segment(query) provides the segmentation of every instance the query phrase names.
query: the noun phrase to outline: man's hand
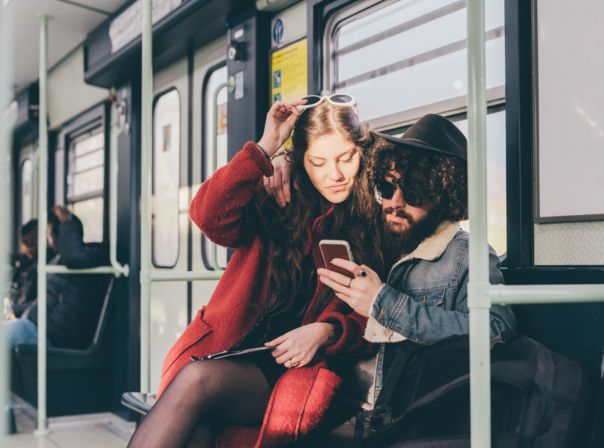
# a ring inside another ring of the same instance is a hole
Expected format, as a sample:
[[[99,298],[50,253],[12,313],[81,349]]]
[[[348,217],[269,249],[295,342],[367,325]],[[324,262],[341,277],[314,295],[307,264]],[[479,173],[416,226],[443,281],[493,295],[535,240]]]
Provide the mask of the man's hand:
[[[344,301],[355,311],[359,314],[365,317],[369,317],[372,303],[379,290],[383,285],[379,276],[371,269],[363,265],[359,265],[350,261],[336,258],[330,261],[335,265],[343,268],[349,271],[355,275],[354,279],[330,270],[322,268],[317,270],[321,282],[333,289],[337,297]]]
[[[328,323],[317,322],[299,327],[271,341],[265,343],[266,346],[275,347],[272,351],[272,355],[278,364],[283,364],[288,368],[297,368],[305,366],[311,362],[319,349],[323,346],[328,344],[334,332],[333,325]]]
[[[72,214],[66,207],[59,205],[55,205],[52,209],[53,214],[55,215],[60,222],[64,222],[70,218]]]
[[[291,167],[287,159],[287,155],[280,155],[277,157],[273,158],[272,162],[274,169],[273,175],[268,177],[266,175],[263,179],[265,191],[276,200],[280,207],[284,207],[291,201],[290,178]]]

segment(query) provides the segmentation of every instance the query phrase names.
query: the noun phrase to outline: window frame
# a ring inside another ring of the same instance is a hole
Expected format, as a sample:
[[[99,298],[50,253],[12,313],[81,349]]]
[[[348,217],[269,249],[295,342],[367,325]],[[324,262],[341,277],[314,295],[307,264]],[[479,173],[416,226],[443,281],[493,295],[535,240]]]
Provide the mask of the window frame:
[[[206,107],[208,98],[208,88],[212,75],[217,71],[226,67],[228,61],[224,60],[211,66],[204,75],[201,87],[201,112],[200,116],[201,122],[201,179],[202,184],[206,179],[206,172],[208,167],[206,165],[206,151],[210,149],[206,147],[206,140],[208,136],[208,131],[206,121],[207,112],[212,113],[212,111],[208,111]],[[207,244],[212,242],[202,233],[200,241],[200,250],[202,262],[205,269],[209,271],[214,271],[214,268],[212,267],[207,254]],[[227,123],[227,139],[228,137],[228,121]],[[228,110],[228,98],[227,100],[227,112]]]
[[[177,92],[179,103],[179,131],[178,154],[178,181],[177,204],[179,204],[179,197],[183,175],[181,167],[182,159],[182,137],[181,133],[182,129],[182,97],[181,93],[176,86],[172,85],[155,93],[152,104],[152,143],[151,166],[151,198],[153,198],[155,187],[154,166],[155,168],[155,109],[159,100],[165,95],[173,91]],[[180,209],[176,216],[176,229],[177,237],[176,248],[177,248],[175,260],[172,265],[161,265],[156,262],[154,244],[155,222],[153,218],[153,212],[152,210],[151,229],[151,263],[154,268],[165,269],[173,269],[179,262],[181,254]]]
[[[110,102],[106,101],[87,110],[64,126],[59,137],[59,145],[53,155],[53,159],[57,151],[63,151],[63,175],[61,181],[63,190],[61,200],[64,205],[70,205],[74,203],[91,199],[101,197],[103,202],[102,221],[101,225],[102,233],[102,244],[108,243],[109,230],[108,213],[109,209],[108,205],[109,199],[109,156],[110,134],[111,130],[110,123],[110,114],[111,106]],[[76,196],[74,201],[69,195],[68,186],[68,177],[70,174],[70,152],[74,141],[81,137],[85,134],[100,127],[103,137],[103,159],[104,163],[103,172],[103,188],[100,193],[94,193]]]

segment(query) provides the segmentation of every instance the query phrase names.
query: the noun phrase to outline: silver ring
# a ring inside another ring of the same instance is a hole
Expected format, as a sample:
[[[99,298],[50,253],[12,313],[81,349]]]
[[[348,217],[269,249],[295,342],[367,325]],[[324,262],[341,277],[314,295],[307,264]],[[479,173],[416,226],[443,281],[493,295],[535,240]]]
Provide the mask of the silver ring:
[[[359,272],[358,276],[362,277],[366,277],[367,276],[367,272],[365,270],[361,269]]]

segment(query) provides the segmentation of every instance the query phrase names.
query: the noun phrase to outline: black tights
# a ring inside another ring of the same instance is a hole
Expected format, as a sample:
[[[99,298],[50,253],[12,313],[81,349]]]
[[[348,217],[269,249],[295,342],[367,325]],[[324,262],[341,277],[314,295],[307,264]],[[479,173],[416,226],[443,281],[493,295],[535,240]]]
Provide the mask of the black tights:
[[[221,360],[193,362],[182,368],[135,432],[127,446],[132,448],[187,447],[213,447],[213,425],[228,425],[255,426],[261,424],[272,389],[261,370],[253,363],[243,361]]]

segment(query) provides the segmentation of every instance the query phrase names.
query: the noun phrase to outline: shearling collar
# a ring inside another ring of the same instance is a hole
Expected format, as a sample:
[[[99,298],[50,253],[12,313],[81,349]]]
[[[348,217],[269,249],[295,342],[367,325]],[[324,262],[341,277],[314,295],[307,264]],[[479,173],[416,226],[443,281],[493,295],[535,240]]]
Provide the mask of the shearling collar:
[[[460,222],[455,222],[445,221],[439,225],[434,233],[419,244],[415,250],[404,256],[396,263],[397,265],[405,261],[412,259],[419,259],[428,261],[432,261],[440,257],[445,251],[448,245],[456,234],[460,227]]]

